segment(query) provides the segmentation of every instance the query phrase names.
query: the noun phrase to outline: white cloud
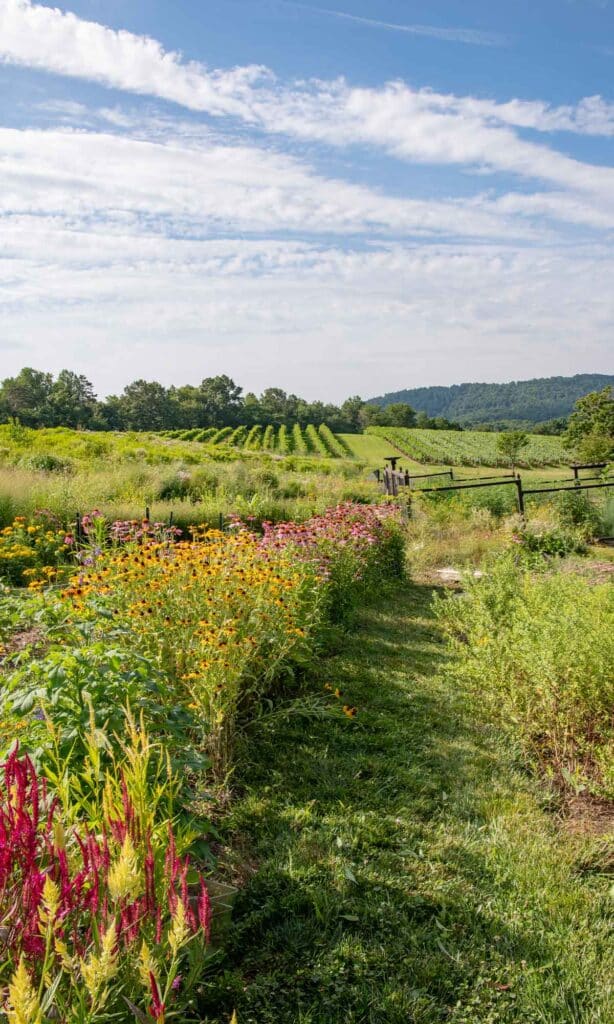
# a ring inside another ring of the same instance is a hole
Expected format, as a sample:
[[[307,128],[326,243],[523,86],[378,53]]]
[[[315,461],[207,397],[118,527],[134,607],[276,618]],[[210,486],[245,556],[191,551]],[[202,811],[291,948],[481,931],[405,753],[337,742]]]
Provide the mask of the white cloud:
[[[388,197],[368,188],[320,176],[302,162],[285,155],[247,145],[224,145],[203,139],[192,145],[172,137],[169,142],[151,142],[100,132],[0,129],[0,169],[4,183],[0,198],[0,215],[28,213],[106,219],[114,222],[127,216],[140,221],[139,232],[159,231],[198,234],[220,231],[301,232],[308,235],[363,233],[406,236],[410,234],[494,238],[505,235],[526,239],[538,237],[523,221],[480,201],[431,201]]]
[[[541,101],[524,101],[516,99],[501,103],[488,100],[480,100],[469,97],[458,99],[454,97],[442,97],[443,102],[451,111],[473,113],[489,119],[516,127],[533,129],[542,132],[571,132],[588,135],[614,137],[614,104],[605,100],[599,95],[582,98],[576,105],[567,105],[555,107]]]
[[[240,97],[265,70],[255,66],[220,72],[209,72],[200,64],[182,62],[180,54],[165,51],[157,40],[123,31],[115,31],[99,24],[81,19],[70,12],[65,13],[55,8],[32,4],[27,0],[0,0],[0,60],[100,82],[108,86],[137,93],[155,95],[211,114],[245,116],[247,107]]]
[[[542,131],[563,130],[611,134],[614,127],[614,107],[597,97],[585,99],[576,107],[551,108],[544,104],[513,100],[505,103],[444,95],[394,82],[378,89],[354,88],[344,81],[280,84],[269,70],[258,66],[213,71],[196,62],[184,62],[179,54],[165,51],[158,41],[113,29],[22,0],[0,0],[0,60],[93,80],[126,91],[155,96],[210,115],[232,117],[264,131],[328,143],[333,146],[360,144],[376,146],[395,157],[412,161],[464,165],[539,179],[564,187],[614,194],[614,171],[585,164],[552,149],[521,138],[513,129],[527,127]]]
[[[413,89],[401,81],[366,90],[341,81],[282,84],[262,67],[214,71],[164,50],[157,41],[114,30],[23,0],[0,0],[0,60],[99,82],[114,88],[171,101],[221,120],[128,111],[114,101],[101,111],[47,100],[44,117],[62,128],[0,129],[0,305],[5,373],[27,363],[57,369],[66,364],[88,373],[102,390],[112,390],[139,375],[179,382],[214,372],[230,372],[250,389],[273,384],[338,399],[353,391],[376,393],[401,385],[604,369],[611,349],[613,255],[586,237],[614,228],[614,172],[589,165],[529,139],[526,132],[612,134],[613,108],[597,96],[566,107],[515,100],[506,103]],[[475,197],[422,199],[390,194],[319,172],[305,160],[278,151],[288,140],[324,143],[336,150],[360,144],[406,161],[511,173],[525,179],[522,191],[485,192],[485,176]],[[540,181],[535,192],[524,191],[531,179]]]
[[[74,232],[65,225],[24,218],[12,225],[12,247],[0,264],[0,303],[3,325],[3,365],[7,373],[26,363],[54,368],[69,364],[90,375],[102,390],[112,390],[138,375],[176,383],[214,372],[229,372],[247,387],[258,390],[273,383],[304,393],[338,399],[353,391],[372,393],[389,390],[394,380],[406,385],[522,376],[519,366],[531,374],[569,373],[607,367],[614,305],[611,287],[614,259],[597,248],[561,253],[550,249],[517,251],[506,246],[414,247],[395,245],[360,251],[293,242],[159,239],[140,246],[129,230]]]

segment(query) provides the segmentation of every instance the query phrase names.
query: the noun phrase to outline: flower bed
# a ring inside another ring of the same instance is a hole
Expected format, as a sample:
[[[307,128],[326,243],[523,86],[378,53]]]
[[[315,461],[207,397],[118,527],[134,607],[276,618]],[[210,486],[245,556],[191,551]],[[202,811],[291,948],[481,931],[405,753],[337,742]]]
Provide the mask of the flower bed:
[[[232,765],[236,729],[283,678],[284,684],[317,653],[324,625],[331,620],[343,622],[368,590],[402,569],[402,535],[393,509],[347,503],[303,524],[266,525],[261,536],[241,527],[226,533],[199,528],[189,540],[174,540],[167,531],[148,524],[107,524],[98,513],[81,522],[88,541],[63,588],[44,586],[44,574],[25,598],[38,631],[35,648],[5,653],[0,750],[8,774],[0,815],[0,922],[6,922],[8,941],[0,937],[0,987],[10,1021],[40,1021],[52,1006],[56,1019],[99,1021],[129,1018],[163,1020],[170,1009],[184,1021],[196,1020],[203,965],[207,954],[207,890],[197,867],[207,859],[208,824],[202,813],[206,785],[223,781]]]

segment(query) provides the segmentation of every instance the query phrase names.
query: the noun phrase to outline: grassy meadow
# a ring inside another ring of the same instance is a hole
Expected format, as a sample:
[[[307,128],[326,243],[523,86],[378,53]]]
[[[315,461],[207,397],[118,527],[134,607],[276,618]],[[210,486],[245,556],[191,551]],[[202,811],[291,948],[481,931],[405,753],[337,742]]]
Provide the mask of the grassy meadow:
[[[368,501],[378,493],[362,461],[319,453],[296,455],[236,448],[229,443],[214,444],[153,434],[74,431],[64,428],[34,430],[2,424],[0,428],[0,526],[8,526],[16,515],[30,515],[37,509],[49,509],[66,527],[73,521],[77,512],[86,513],[98,507],[111,519],[141,518],[149,507],[152,520],[168,522],[172,512],[175,524],[184,527],[202,522],[218,526],[220,517],[234,513],[262,520],[304,519],[313,513],[346,500]]]
[[[513,487],[497,485],[441,495],[403,488],[397,501],[385,497],[372,475],[391,451],[390,430],[347,436],[303,429],[180,432],[185,436],[26,429],[0,426],[0,754],[6,783],[0,797],[0,1018],[13,1022],[276,1024],[605,1024],[613,1018],[611,884],[614,794],[613,757],[614,554],[597,539],[614,533],[614,502],[608,490],[544,496],[519,517]],[[522,476],[534,482],[569,478],[560,449],[544,449]],[[434,462],[402,458],[403,466],[422,472],[457,463],[444,431],[431,431]],[[497,473],[482,462],[455,472],[471,480]],[[463,431],[465,461],[475,458],[475,442]]]

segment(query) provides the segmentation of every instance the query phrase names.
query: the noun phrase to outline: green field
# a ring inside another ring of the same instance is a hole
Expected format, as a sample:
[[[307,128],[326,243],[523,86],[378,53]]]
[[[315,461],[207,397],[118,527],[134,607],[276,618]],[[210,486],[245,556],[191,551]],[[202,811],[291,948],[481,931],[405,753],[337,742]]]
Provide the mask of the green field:
[[[384,461],[387,456],[397,454],[393,446],[382,437],[369,433],[362,434],[342,434],[338,435],[341,441],[347,446],[352,457],[367,463],[373,468],[384,466]]]
[[[369,427],[368,433],[383,439],[411,459],[420,463],[453,466],[480,466],[497,467],[508,466],[508,461],[497,451],[497,434],[493,432],[430,430],[407,428]],[[531,468],[565,465],[571,461],[571,453],[566,450],[560,436],[529,435],[529,444],[521,451],[517,464],[522,467]]]

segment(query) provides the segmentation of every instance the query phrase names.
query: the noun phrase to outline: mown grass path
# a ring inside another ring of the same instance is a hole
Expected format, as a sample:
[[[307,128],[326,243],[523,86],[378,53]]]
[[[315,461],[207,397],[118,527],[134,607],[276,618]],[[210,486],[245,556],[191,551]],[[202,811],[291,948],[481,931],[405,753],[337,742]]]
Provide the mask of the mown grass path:
[[[225,1023],[236,1006],[239,1024],[371,1024],[531,1022],[605,1024],[614,1020],[614,1008],[607,995],[608,959],[607,879],[579,862],[578,847],[557,831],[555,817],[540,805],[539,791],[502,739],[467,713],[463,694],[441,676],[446,654],[430,612],[431,590],[409,584],[363,615],[358,628],[338,655],[325,662],[321,681],[342,687],[344,699],[360,708],[357,720],[286,720],[253,738],[250,761],[237,781],[245,791],[235,802],[228,828],[229,840],[253,866],[238,900],[225,972],[212,983],[213,1012],[205,1020]]]

